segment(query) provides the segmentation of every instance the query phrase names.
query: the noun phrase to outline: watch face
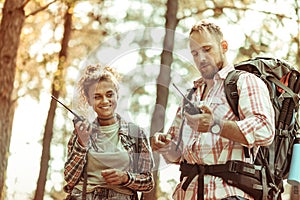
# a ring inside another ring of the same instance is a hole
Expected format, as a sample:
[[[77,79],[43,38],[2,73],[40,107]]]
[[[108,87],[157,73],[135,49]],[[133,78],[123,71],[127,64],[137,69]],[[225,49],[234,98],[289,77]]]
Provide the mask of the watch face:
[[[217,134],[220,132],[220,126],[217,124],[216,124],[212,126],[211,129],[212,133]]]

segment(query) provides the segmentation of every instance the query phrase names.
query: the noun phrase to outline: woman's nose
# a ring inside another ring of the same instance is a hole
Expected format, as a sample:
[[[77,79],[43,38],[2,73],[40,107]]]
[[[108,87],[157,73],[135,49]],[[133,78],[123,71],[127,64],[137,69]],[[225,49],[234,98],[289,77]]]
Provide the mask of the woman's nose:
[[[104,96],[102,100],[104,102],[109,102],[109,98],[108,98]]]

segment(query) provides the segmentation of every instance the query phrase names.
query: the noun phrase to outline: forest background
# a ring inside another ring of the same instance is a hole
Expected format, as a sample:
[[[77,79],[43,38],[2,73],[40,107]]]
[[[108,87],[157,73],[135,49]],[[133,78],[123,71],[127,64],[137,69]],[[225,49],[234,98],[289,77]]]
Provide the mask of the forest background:
[[[206,18],[216,22],[223,30],[226,38],[229,42],[229,57],[234,63],[256,56],[271,56],[285,59],[296,67],[300,65],[300,45],[299,0],[230,0],[226,1],[220,0],[78,0],[1,0],[0,57],[0,199],[14,200],[19,199],[63,199],[66,194],[61,190],[64,184],[63,175],[63,168],[66,157],[66,144],[73,130],[72,115],[52,99],[51,95],[57,97],[76,112],[83,113],[76,105],[77,94],[75,87],[82,68],[87,64],[99,62],[117,68],[123,76],[120,100],[118,107],[120,113],[127,119],[136,123],[144,128],[150,136],[156,131],[166,131],[174,117],[174,113],[181,99],[178,93],[169,84],[176,83],[184,91],[190,87],[193,79],[199,76],[189,52],[187,40],[190,27],[199,20]],[[166,164],[155,152],[156,168],[154,172],[156,179],[156,188],[145,199],[170,199],[179,177],[178,167]],[[298,199],[295,194],[299,189],[286,185],[285,199]]]

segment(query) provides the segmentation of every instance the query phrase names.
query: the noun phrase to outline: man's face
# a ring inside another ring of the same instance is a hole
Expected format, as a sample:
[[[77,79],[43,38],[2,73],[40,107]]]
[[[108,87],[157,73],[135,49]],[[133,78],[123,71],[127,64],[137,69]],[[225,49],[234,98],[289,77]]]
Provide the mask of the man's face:
[[[190,47],[192,56],[197,67],[204,79],[213,79],[214,75],[222,68],[223,68],[224,60],[224,54],[227,49],[226,45],[226,49],[222,48],[221,41],[217,41],[215,37],[211,34],[209,32],[203,31],[202,30],[201,34],[197,31],[195,31],[191,33],[190,38]]]

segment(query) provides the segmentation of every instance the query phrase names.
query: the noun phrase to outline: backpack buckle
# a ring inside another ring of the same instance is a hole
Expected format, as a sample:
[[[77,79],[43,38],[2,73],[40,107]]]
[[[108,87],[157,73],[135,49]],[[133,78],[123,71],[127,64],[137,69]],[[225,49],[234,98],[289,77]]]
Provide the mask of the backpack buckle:
[[[278,134],[279,137],[283,137],[287,138],[289,135],[289,131],[284,129],[279,129]]]
[[[229,161],[228,170],[230,172],[236,173],[237,171],[237,165],[239,164],[234,161]]]
[[[230,94],[231,98],[238,98],[238,92],[231,92]]]

